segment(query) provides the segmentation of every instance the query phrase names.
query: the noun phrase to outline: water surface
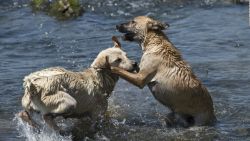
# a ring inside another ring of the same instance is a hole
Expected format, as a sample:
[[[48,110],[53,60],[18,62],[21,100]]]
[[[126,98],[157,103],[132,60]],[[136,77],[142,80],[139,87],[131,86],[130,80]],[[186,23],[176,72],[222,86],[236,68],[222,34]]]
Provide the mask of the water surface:
[[[208,88],[213,99],[218,123],[212,127],[194,127],[186,129],[178,128],[166,128],[163,121],[163,117],[169,111],[153,98],[147,87],[141,90],[123,80],[119,81],[110,100],[111,121],[110,125],[104,125],[100,132],[95,136],[97,140],[177,140],[250,140],[250,86],[250,29],[248,25],[248,7],[243,5],[237,5],[212,1],[165,1],[155,0],[123,1],[111,0],[107,1],[89,0],[83,2],[86,12],[83,16],[73,20],[65,21],[59,21],[42,13],[33,13],[25,0],[19,1],[15,0],[9,1],[0,0],[0,98],[0,140],[5,141],[36,140],[70,140],[69,137],[62,137],[46,132],[41,135],[32,134],[17,120],[13,120],[17,112],[21,110],[21,98],[23,93],[22,80],[24,76],[34,71],[53,66],[61,66],[67,69],[79,71],[89,66],[99,51],[112,46],[111,36],[120,34],[115,29],[115,25],[139,15],[147,15],[169,23],[170,27],[165,31],[169,38],[182,53],[184,58],[190,63],[196,74]],[[131,59],[139,61],[141,54],[140,49],[136,43],[121,42]]]

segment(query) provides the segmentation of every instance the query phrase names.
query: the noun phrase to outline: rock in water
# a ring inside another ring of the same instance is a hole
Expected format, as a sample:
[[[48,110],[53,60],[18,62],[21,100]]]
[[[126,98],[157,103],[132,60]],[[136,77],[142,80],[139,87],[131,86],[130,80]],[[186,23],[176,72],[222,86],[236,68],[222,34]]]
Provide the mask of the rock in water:
[[[75,18],[82,15],[83,11],[83,7],[80,2],[79,0],[32,0],[31,3],[32,9],[35,11],[43,11],[47,13],[49,15],[54,16],[58,19],[64,20],[65,19],[70,19]]]

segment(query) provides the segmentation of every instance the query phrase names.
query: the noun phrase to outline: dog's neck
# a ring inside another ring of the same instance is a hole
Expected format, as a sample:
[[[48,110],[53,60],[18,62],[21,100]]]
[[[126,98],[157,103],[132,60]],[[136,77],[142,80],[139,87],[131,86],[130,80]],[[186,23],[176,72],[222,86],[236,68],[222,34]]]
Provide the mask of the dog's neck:
[[[178,50],[169,40],[165,34],[161,31],[151,31],[147,33],[142,43],[141,44],[143,50],[143,54],[148,54],[148,53],[162,56],[167,60],[168,66],[172,66],[172,65],[177,63],[182,64],[185,68],[185,61],[184,63],[181,54]]]
[[[103,89],[103,90],[105,93],[107,97],[109,97],[113,90],[117,81],[118,81],[119,77],[119,76],[111,72],[111,70],[106,68],[95,68],[93,67],[91,68],[92,70],[96,75],[99,80],[98,81],[102,83],[99,83]]]
[[[101,83],[99,83],[107,95],[108,96],[110,95],[114,88],[117,81],[118,81],[119,77],[118,75],[111,73],[110,66],[110,64],[108,63],[106,58],[102,56],[100,58],[99,54],[98,56],[91,65],[91,67],[90,67],[92,71],[97,77]]]
[[[104,77],[106,76],[110,76],[114,80],[118,79],[118,75],[111,73],[110,64],[109,66],[108,62],[104,61],[105,62],[99,61],[94,61],[91,65],[90,69],[91,68],[97,73],[100,75],[103,75]]]
[[[143,52],[144,52],[149,49],[150,45],[155,44],[158,46],[159,44],[164,43],[161,41],[165,40],[163,41],[168,41],[170,44],[170,42],[166,35],[161,31],[148,31],[145,35],[144,37],[139,43],[141,47]]]

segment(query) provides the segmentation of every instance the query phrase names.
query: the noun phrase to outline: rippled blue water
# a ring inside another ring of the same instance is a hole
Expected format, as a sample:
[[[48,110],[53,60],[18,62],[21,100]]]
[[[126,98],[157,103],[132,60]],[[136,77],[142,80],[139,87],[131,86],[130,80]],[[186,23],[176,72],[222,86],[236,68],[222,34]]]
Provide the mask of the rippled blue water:
[[[0,0],[0,141],[10,141],[25,140],[24,133],[17,129],[17,122],[13,121],[15,113],[21,110],[22,80],[24,76],[34,71],[51,66],[61,66],[73,70],[79,71],[89,66],[100,50],[112,46],[111,36],[120,34],[115,29],[115,25],[138,15],[148,15],[169,23],[170,27],[166,32],[170,39],[181,51],[185,59],[190,63],[197,75],[207,87],[211,93],[214,103],[218,123],[213,127],[195,127],[187,129],[165,128],[161,119],[168,111],[154,99],[147,88],[141,90],[124,81],[120,80],[110,101],[110,108],[113,113],[114,126],[103,127],[99,137],[114,140],[250,140],[250,94],[250,29],[248,25],[248,7],[243,5],[225,4],[208,1],[171,1],[163,2],[159,0],[121,1],[112,0],[108,1],[83,1],[86,12],[83,16],[73,20],[65,21],[59,21],[42,13],[33,13],[25,1],[8,1]],[[141,54],[140,48],[134,43],[121,42],[131,58],[139,61]],[[50,138],[42,138],[48,140]]]

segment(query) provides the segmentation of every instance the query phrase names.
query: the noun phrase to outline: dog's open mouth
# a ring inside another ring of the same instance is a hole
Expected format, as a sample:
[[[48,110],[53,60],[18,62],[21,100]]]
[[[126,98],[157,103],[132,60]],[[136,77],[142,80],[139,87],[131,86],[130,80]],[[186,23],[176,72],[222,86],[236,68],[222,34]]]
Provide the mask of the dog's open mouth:
[[[125,33],[123,36],[123,40],[128,41],[134,41],[134,38],[135,34],[133,33]]]
[[[116,29],[120,32],[124,34],[122,38],[124,39],[122,40],[129,41],[134,41],[134,39],[135,33],[132,32],[127,30],[124,26],[124,24],[120,24],[122,25],[116,25]]]

